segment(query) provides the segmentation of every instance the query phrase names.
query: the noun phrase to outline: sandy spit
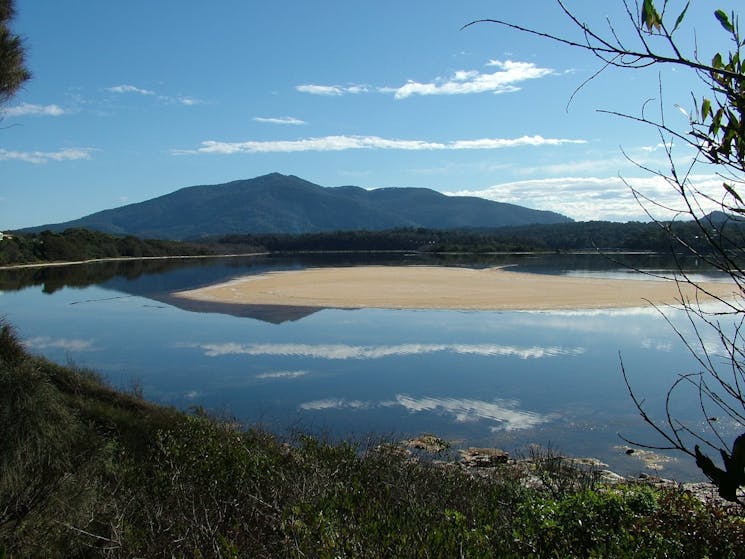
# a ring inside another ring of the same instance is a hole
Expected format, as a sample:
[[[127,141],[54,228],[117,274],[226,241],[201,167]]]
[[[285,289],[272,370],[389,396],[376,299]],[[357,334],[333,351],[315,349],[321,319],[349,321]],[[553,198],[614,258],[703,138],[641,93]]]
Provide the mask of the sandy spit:
[[[357,267],[322,268],[277,272],[243,277],[224,283],[189,291],[177,292],[174,296],[201,301],[254,305],[275,305],[336,308],[439,309],[463,310],[543,310],[638,307],[681,303],[681,298],[693,298],[697,295],[693,287],[668,280],[636,280],[583,278],[511,272],[498,268],[476,269],[430,266],[361,266]],[[733,284],[707,282],[699,285],[710,293],[726,300],[740,296]],[[703,301],[709,298],[699,291],[698,298]]]

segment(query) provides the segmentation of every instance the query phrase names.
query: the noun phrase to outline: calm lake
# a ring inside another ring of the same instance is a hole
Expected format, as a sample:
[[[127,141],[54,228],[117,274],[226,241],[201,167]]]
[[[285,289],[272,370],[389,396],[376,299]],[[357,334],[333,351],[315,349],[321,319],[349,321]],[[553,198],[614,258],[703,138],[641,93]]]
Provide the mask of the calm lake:
[[[657,310],[645,309],[539,312],[357,310],[250,307],[202,304],[172,299],[170,293],[250,274],[323,265],[386,264],[437,264],[481,267],[511,265],[518,272],[636,277],[627,267],[599,255],[550,256],[428,257],[409,255],[306,255],[106,262],[83,265],[0,271],[0,315],[13,324],[30,349],[55,361],[95,369],[119,388],[141,387],[147,399],[184,408],[197,405],[234,417],[248,424],[260,423],[280,435],[294,429],[354,438],[382,435],[397,439],[432,432],[462,446],[489,446],[526,454],[532,442],[567,454],[598,457],[622,475],[649,471],[642,452],[628,456],[619,434],[643,442],[657,441],[632,405],[621,375],[621,358],[635,389],[653,412],[661,411],[666,390],[679,373],[699,370],[693,357]],[[701,479],[689,458],[672,454],[659,474],[680,479]],[[638,268],[656,272],[671,270],[672,263],[662,258],[638,255],[618,257]],[[695,393],[677,399],[675,409],[682,419],[701,420]],[[667,316],[686,333],[691,329],[681,312],[670,310]],[[719,421],[726,433],[740,433],[740,426]],[[691,263],[699,277],[711,277]]]

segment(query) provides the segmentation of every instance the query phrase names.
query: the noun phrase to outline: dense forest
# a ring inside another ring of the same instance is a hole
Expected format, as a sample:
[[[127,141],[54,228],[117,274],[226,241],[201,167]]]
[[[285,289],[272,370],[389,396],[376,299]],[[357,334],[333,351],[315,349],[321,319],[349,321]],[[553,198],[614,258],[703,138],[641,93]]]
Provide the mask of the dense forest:
[[[507,227],[492,229],[437,230],[418,228],[404,228],[385,231],[346,231],[287,235],[275,234],[253,235],[232,235],[219,238],[215,241],[231,253],[230,247],[261,247],[271,252],[298,251],[372,251],[465,252],[515,252],[605,250],[668,252],[674,250],[681,251],[681,243],[672,243],[670,232],[699,252],[705,252],[710,246],[701,235],[701,229],[693,222],[646,223],[638,222],[624,223],[592,221],[584,222]],[[725,236],[729,242],[742,247],[745,236],[745,223],[721,219],[711,220],[709,230],[712,237]]]
[[[435,253],[458,252],[482,253],[495,252],[551,252],[592,250],[621,251],[680,252],[684,244],[701,253],[710,250],[711,244],[702,234],[701,228],[693,222],[644,223],[640,222],[623,223],[591,221],[582,222],[481,229],[442,230],[419,228],[404,228],[381,231],[356,230],[300,234],[262,234],[230,235],[192,243],[158,240],[143,240],[130,236],[118,236],[77,228],[58,233],[46,231],[40,233],[12,235],[0,241],[0,265],[129,257],[181,256],[262,252],[384,251],[426,252]],[[745,222],[720,217],[709,221],[707,232],[714,239],[722,239],[723,246],[745,247]],[[682,241],[677,243],[671,239],[671,233]]]
[[[0,265],[27,263],[73,261],[125,257],[147,257],[181,255],[205,255],[213,253],[207,245],[188,244],[171,241],[153,240],[144,240],[129,236],[115,236],[79,228],[75,228],[59,233],[48,231],[35,234],[21,234],[6,236],[0,242]]]

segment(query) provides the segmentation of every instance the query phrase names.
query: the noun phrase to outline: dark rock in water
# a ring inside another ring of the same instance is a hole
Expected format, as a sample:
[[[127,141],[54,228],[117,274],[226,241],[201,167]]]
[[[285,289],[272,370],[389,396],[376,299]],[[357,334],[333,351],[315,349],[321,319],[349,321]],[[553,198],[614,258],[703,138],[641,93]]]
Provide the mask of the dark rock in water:
[[[477,468],[494,467],[498,465],[507,463],[510,454],[500,449],[492,448],[481,448],[472,447],[460,451],[462,457],[461,462],[464,466]]]

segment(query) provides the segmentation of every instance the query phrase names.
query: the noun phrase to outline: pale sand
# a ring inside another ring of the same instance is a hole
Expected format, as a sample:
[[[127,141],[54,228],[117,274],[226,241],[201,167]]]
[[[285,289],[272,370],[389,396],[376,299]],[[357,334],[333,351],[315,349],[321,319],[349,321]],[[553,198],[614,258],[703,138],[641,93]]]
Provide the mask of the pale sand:
[[[636,307],[677,303],[681,300],[680,286],[685,297],[695,297],[695,291],[688,285],[678,286],[674,281],[656,280],[622,280],[567,277],[512,272],[494,268],[477,270],[473,269],[427,266],[361,266],[357,267],[323,268],[278,272],[240,278],[229,282],[174,294],[178,297],[201,301],[234,304],[337,308],[440,309],[467,310],[543,310]],[[699,285],[721,298],[730,299],[739,296],[733,284],[707,282]]]

